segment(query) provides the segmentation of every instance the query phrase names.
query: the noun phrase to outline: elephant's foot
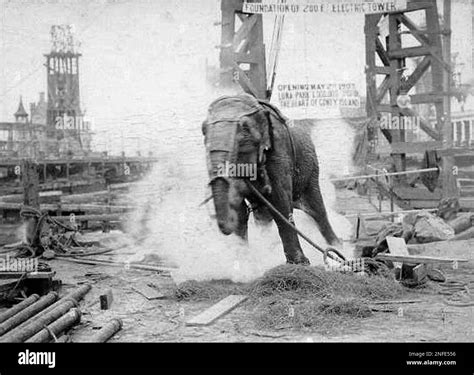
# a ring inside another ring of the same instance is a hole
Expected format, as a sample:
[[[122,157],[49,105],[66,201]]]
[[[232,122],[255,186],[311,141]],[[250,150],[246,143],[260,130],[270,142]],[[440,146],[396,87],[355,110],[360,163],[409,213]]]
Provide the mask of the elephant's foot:
[[[287,254],[286,256],[287,262],[287,264],[293,264],[302,265],[306,265],[304,266],[310,265],[310,262],[308,258],[302,253],[300,254],[296,254],[291,256]]]

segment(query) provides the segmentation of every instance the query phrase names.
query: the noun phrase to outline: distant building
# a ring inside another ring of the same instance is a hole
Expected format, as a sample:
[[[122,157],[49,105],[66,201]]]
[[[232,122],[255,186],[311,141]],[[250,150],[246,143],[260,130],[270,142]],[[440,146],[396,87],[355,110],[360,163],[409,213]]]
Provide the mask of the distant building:
[[[45,94],[44,92],[40,92],[39,97],[39,101],[36,103],[30,103],[30,122],[36,124],[46,125],[47,105],[47,103],[45,99]]]

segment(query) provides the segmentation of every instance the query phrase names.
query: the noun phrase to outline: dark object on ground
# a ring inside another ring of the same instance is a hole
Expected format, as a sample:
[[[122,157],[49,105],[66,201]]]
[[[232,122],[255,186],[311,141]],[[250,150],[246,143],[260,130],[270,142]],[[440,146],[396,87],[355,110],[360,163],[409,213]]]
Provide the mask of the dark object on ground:
[[[101,310],[106,310],[110,309],[113,301],[113,296],[111,288],[104,293],[105,294],[100,295],[99,300],[100,298],[100,306]]]

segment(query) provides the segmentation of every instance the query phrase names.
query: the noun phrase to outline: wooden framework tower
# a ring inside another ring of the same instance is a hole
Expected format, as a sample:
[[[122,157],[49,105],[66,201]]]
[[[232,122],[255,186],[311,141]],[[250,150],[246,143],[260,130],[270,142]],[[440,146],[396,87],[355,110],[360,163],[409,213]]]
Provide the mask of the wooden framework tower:
[[[365,30],[366,48],[367,113],[369,118],[380,120],[382,116],[390,115],[390,119],[397,118],[402,119],[408,117],[418,119],[420,127],[432,140],[424,142],[408,142],[406,129],[394,129],[389,126],[380,130],[390,144],[396,171],[406,171],[406,154],[424,153],[431,150],[447,150],[452,148],[452,133],[450,117],[451,79],[450,50],[450,5],[448,0],[444,10],[445,21],[443,30],[440,24],[436,0],[409,2],[407,9],[393,12],[366,15]],[[442,160],[443,196],[455,196],[457,191],[452,170],[452,157],[445,155]],[[412,106],[431,104],[435,110],[436,123],[434,127],[427,121],[421,118]],[[431,74],[431,89],[426,92],[419,92],[415,87],[420,80],[429,70]],[[418,17],[422,16],[426,25],[417,25],[410,17],[411,12],[416,12]],[[416,67],[410,75],[405,74],[408,58],[416,62]],[[416,44],[404,45],[404,34],[411,35]],[[380,32],[384,27],[387,34]],[[399,182],[404,182],[402,177]]]
[[[267,99],[266,61],[265,52],[265,47],[263,37],[263,26],[262,15],[258,14],[251,14],[243,13],[243,0],[221,0],[221,7],[222,17],[221,34],[220,57],[221,83],[225,86],[229,86],[236,82],[240,84],[244,91],[260,99]]]

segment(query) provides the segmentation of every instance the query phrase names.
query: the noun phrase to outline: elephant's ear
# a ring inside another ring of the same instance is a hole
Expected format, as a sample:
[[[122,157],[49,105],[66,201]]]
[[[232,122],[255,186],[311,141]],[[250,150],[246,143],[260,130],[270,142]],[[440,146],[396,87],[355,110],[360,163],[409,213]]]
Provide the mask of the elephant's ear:
[[[262,133],[262,139],[260,143],[259,154],[259,160],[260,162],[264,161],[264,153],[272,148],[272,141],[273,136],[271,116],[269,111],[265,109],[263,112],[266,120],[262,124],[261,135]]]

